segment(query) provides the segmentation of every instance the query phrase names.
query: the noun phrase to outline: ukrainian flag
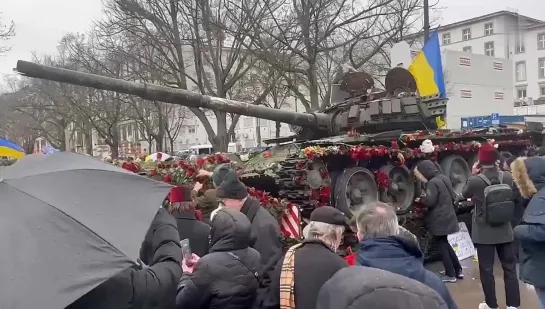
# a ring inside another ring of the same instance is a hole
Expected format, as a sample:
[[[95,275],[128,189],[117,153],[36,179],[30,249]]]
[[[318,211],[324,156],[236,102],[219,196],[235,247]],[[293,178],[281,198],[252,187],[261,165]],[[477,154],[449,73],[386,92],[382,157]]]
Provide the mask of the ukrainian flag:
[[[409,68],[410,73],[413,75],[416,81],[418,91],[420,96],[429,96],[438,94],[442,98],[446,97],[445,85],[441,58],[441,54],[439,42],[439,37],[436,30],[431,36],[423,48],[415,58]]]
[[[5,139],[0,138],[0,156],[11,157],[17,159],[21,159],[25,155],[24,151],[21,147],[10,141]]]

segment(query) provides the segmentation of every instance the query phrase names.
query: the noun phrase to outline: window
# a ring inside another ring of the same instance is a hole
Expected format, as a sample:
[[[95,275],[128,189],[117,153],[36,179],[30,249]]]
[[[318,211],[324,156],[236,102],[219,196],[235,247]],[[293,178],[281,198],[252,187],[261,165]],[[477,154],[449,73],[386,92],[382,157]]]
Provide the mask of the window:
[[[487,42],[484,44],[485,54],[485,55],[489,56],[494,57],[494,42]]]
[[[467,28],[462,30],[462,40],[465,41],[472,39],[471,38],[471,29],[469,28]]]
[[[243,123],[243,127],[246,128],[254,127],[254,118],[248,117],[249,118],[244,118]]]
[[[485,26],[485,36],[488,36],[493,34],[494,33],[493,28],[493,23],[486,23]]]
[[[524,53],[525,51],[525,46],[523,38],[521,34],[517,34],[516,36],[516,40],[515,53]]]
[[[521,99],[526,97],[527,96],[526,93],[527,95],[526,89],[517,89],[517,98]]]
[[[538,35],[538,49],[543,50],[541,49],[545,49],[545,33],[541,33],[539,34]]]
[[[526,81],[526,68],[525,61],[521,61],[516,63],[516,81],[518,82],[522,81]]]
[[[451,43],[451,37],[450,33],[444,33],[442,36],[443,45],[446,45]]]
[[[465,46],[467,47],[463,47],[463,52],[470,53],[472,53],[472,47],[470,46]]]
[[[188,133],[192,134],[190,133],[193,133],[193,135],[196,131],[195,126],[188,126]]]
[[[539,58],[538,61],[538,77],[541,79],[545,78],[545,58]]]
[[[540,85],[540,95],[541,97],[545,97],[545,85]]]

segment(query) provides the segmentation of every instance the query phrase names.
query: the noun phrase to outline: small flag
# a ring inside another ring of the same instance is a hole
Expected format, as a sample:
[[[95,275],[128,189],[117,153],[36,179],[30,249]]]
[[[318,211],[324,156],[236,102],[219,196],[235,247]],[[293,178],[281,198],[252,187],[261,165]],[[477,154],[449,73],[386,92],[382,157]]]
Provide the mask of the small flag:
[[[10,141],[5,139],[0,138],[0,156],[5,157],[11,157],[17,159],[21,159],[25,155],[24,151],[21,147]]]
[[[284,214],[281,219],[281,231],[283,235],[287,238],[300,238],[301,234],[300,225],[300,214],[297,205],[290,203],[288,208],[286,209]]]
[[[438,33],[435,31],[430,37],[423,48],[414,59],[409,68],[410,73],[413,75],[416,81],[418,91],[420,96],[427,96],[438,95],[442,98],[446,97],[446,92],[444,79]]]

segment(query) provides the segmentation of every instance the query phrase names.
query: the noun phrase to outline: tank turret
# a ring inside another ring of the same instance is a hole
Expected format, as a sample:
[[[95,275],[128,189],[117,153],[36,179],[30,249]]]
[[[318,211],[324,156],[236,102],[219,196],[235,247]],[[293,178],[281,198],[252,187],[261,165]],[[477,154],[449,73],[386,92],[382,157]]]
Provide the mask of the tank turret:
[[[416,84],[411,74],[403,68],[395,68],[386,75],[386,90],[377,90],[373,88],[374,82],[370,75],[364,72],[348,72],[344,77],[339,91],[333,94],[332,106],[322,112],[308,113],[301,113],[280,109],[276,109],[220,98],[203,95],[186,90],[155,85],[154,84],[133,82],[23,61],[17,61],[17,71],[26,76],[56,81],[71,84],[135,95],[145,99],[159,101],[186,106],[192,108],[202,108],[261,118],[286,123],[299,128],[295,130],[298,134],[298,139],[322,138],[342,134],[352,130],[368,133],[396,130],[436,129],[436,116],[444,116],[447,100],[436,97],[417,97],[416,92]]]

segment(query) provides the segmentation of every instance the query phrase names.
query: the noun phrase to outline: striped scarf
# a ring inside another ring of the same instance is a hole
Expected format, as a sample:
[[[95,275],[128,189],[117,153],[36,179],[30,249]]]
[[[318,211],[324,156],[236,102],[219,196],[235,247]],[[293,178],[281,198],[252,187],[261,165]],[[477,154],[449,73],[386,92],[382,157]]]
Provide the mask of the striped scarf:
[[[295,309],[294,286],[294,280],[295,252],[302,244],[297,244],[289,248],[284,258],[281,270],[280,281],[280,309]]]

